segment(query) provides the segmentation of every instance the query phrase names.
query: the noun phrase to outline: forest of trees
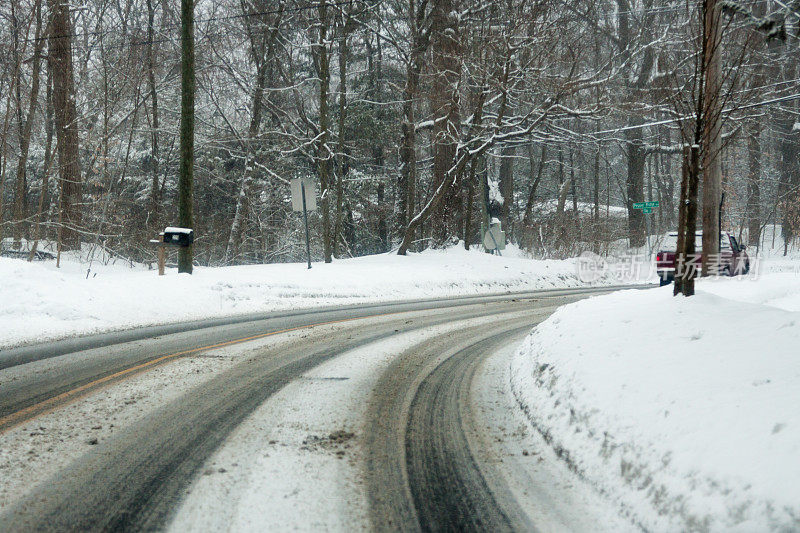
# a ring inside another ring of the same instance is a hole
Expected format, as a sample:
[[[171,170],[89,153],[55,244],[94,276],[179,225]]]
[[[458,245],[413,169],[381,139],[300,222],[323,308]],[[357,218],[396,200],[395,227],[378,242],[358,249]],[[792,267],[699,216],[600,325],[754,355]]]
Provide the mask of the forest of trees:
[[[780,225],[787,245],[800,234],[800,0],[718,1],[717,71],[709,78],[704,58],[704,10],[710,2],[652,0],[197,0],[195,7],[194,186],[195,264],[210,265],[295,261],[304,255],[302,219],[291,210],[289,179],[309,176],[316,183],[320,209],[311,215],[313,255],[318,260],[464,243],[476,247],[490,218],[499,218],[509,239],[539,257],[566,257],[588,249],[603,253],[614,240],[641,248],[647,235],[676,229],[686,147],[699,143],[702,126],[718,126],[719,191],[699,189],[698,197],[724,193],[722,225],[754,247],[768,224]],[[5,0],[0,7],[0,239],[12,249],[24,240],[59,242],[65,250],[92,242],[133,261],[152,261],[156,253],[147,241],[178,220],[181,88],[181,3],[164,0]],[[710,78],[718,82],[709,117],[699,112]],[[652,216],[633,208],[633,202],[660,201]]]

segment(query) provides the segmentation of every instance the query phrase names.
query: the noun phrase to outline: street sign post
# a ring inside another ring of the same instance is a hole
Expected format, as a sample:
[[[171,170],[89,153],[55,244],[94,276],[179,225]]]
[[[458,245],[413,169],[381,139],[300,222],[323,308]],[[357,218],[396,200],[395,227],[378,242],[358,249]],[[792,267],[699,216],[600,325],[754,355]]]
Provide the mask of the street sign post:
[[[307,261],[308,269],[311,269],[310,248],[310,239],[307,214],[309,210],[316,210],[316,199],[314,185],[311,179],[305,178],[296,178],[291,180],[290,185],[292,200],[292,206],[294,211],[302,211],[304,219],[306,241]]]
[[[635,209],[641,209],[643,214],[652,214],[654,208],[659,207],[659,201],[649,201],[647,202],[634,202],[632,206],[634,210]],[[649,253],[650,240],[651,239],[647,238],[648,252]],[[647,230],[647,222],[645,218],[645,230]]]

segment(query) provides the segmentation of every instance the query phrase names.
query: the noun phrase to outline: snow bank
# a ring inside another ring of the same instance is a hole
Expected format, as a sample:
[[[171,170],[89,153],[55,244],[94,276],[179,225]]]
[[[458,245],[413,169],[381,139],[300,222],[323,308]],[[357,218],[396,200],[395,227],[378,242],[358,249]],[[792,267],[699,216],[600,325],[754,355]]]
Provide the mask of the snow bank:
[[[557,211],[558,199],[552,199],[538,202],[534,206],[534,212],[538,214],[545,214],[550,215]],[[611,217],[627,217],[627,208],[620,206],[608,206],[602,203],[600,206],[600,214],[605,217],[606,210]],[[595,207],[593,203],[583,202],[577,202],[578,208],[578,212],[584,215],[593,215]],[[566,201],[563,209],[568,213],[573,212],[573,201]]]
[[[127,268],[121,263],[106,265],[96,260],[87,279],[88,264],[66,258],[58,270],[52,262],[31,263],[16,259],[0,258],[0,348],[72,335],[197,319],[321,306],[426,298],[486,294],[584,285],[577,276],[576,261],[534,260],[526,258],[510,245],[502,257],[456,247],[402,257],[392,254],[372,256],[315,265],[310,271],[302,264],[282,264],[217,268],[196,268],[194,275],[180,275],[170,269],[165,277],[158,277],[155,271]],[[594,284],[621,283],[610,274]]]
[[[800,275],[769,274],[751,283],[732,280],[699,283],[695,298],[672,297],[672,286],[644,291],[623,291],[563,306],[528,337],[511,364],[512,387],[522,409],[553,446],[574,469],[614,501],[645,529],[659,531],[784,531],[800,529],[800,349]]]

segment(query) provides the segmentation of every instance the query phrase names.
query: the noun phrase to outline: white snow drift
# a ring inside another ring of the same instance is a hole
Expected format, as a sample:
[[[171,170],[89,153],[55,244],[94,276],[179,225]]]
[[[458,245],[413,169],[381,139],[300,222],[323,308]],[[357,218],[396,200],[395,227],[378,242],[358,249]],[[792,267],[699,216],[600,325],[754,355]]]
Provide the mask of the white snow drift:
[[[672,297],[672,286],[644,291],[622,291],[562,307],[528,337],[512,363],[512,387],[520,405],[534,424],[574,469],[608,496],[645,529],[657,531],[792,531],[800,529],[800,330],[800,276],[793,274],[768,274],[753,282],[746,278],[698,283],[698,294],[692,298]]]
[[[195,269],[194,275],[179,275],[171,268],[163,278],[141,267],[131,269],[123,263],[105,265],[100,261],[89,264],[67,257],[58,270],[52,261],[36,263],[0,257],[0,348],[80,334],[205,318],[322,306],[497,293],[538,289],[581,286],[574,260],[534,260],[522,257],[519,251],[510,247],[502,257],[455,247],[446,250],[429,251],[404,257],[388,254],[317,264],[309,271],[302,263]],[[610,273],[596,284],[621,283],[619,278]]]

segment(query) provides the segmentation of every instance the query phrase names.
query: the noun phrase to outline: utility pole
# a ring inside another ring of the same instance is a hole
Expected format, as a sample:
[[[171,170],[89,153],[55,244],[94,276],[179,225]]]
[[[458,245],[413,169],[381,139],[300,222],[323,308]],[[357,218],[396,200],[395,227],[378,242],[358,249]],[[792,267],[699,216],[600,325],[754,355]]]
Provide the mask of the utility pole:
[[[703,0],[703,60],[706,74],[703,107],[702,157],[703,178],[702,245],[702,276],[708,275],[712,257],[719,258],[719,231],[720,227],[719,210],[721,195],[721,101],[720,53],[722,32],[720,26],[721,8],[717,0]],[[714,263],[713,268],[717,271],[718,265]]]
[[[194,106],[195,82],[194,59],[194,0],[181,0],[181,109],[180,132],[180,162],[178,192],[178,211],[179,225],[184,228],[193,228],[193,190]],[[192,274],[193,245],[179,248],[178,272]]]

